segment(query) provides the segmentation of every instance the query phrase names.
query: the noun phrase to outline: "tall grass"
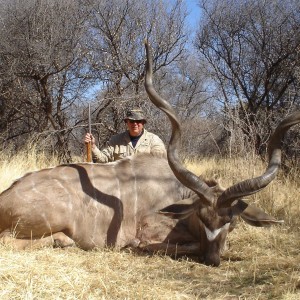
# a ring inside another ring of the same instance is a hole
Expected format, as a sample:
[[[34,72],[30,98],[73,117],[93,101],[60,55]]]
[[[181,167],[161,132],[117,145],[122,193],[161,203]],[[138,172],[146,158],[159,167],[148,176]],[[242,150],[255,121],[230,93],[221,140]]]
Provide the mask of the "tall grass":
[[[281,173],[266,189],[248,199],[250,203],[258,206],[279,219],[283,219],[286,223],[268,229],[251,227],[240,221],[228,238],[229,249],[223,253],[221,266],[217,268],[207,267],[189,259],[174,260],[163,255],[144,255],[132,253],[130,250],[124,251],[105,249],[86,252],[77,248],[16,251],[6,245],[0,244],[0,299],[57,299],[199,299],[276,299],[293,300],[300,299],[300,267],[299,178],[297,173],[290,172],[288,176]],[[258,159],[205,159],[198,163],[187,164],[189,169],[208,178],[213,177],[219,179],[222,185],[226,187],[241,180],[262,174],[265,166]],[[49,158],[32,148],[12,157],[8,154],[0,153],[0,191],[4,190],[17,178],[28,172],[57,164],[57,160],[53,157]]]
[[[54,156],[50,156],[50,157],[43,152],[38,151],[34,145],[28,145],[25,149],[21,151],[14,155],[12,155],[8,148],[8,150],[4,152],[0,152],[0,192],[10,186],[12,182],[25,174],[25,173],[39,170],[40,169],[56,165],[58,164],[58,159]]]
[[[269,184],[265,189],[247,199],[250,204],[254,204],[263,209],[268,213],[277,218],[285,221],[286,226],[293,229],[300,229],[300,203],[299,198],[300,176],[297,170],[292,170],[287,174],[285,174],[280,170],[276,179]],[[208,178],[214,178],[218,180],[222,186],[227,187],[246,179],[256,177],[262,175],[266,168],[266,164],[258,158],[249,157],[226,159],[209,158],[197,163],[188,164],[188,168],[197,174],[201,174]]]

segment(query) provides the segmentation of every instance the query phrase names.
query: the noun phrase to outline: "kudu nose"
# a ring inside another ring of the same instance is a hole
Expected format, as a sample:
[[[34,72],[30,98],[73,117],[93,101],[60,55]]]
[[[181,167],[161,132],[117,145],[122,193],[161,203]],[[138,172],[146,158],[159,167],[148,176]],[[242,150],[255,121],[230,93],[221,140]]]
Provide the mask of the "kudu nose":
[[[220,257],[217,255],[213,255],[207,254],[209,255],[205,255],[203,262],[205,265],[214,267],[218,267],[220,264]]]
[[[204,263],[205,265],[213,267],[218,267],[220,264],[220,260],[216,261],[209,260],[205,260]]]

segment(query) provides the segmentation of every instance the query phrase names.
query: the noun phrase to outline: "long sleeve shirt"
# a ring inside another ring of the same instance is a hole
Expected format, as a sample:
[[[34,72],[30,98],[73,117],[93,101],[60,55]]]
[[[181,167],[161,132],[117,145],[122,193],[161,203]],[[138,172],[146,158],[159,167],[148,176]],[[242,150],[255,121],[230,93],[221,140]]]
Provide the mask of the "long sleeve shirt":
[[[166,152],[165,146],[162,140],[156,135],[144,129],[144,131],[134,147],[132,144],[129,133],[128,131],[112,136],[106,148],[99,150],[97,147],[92,150],[92,155],[94,163],[95,162],[103,163],[115,161],[134,154],[139,153],[151,153],[155,154],[164,155]]]

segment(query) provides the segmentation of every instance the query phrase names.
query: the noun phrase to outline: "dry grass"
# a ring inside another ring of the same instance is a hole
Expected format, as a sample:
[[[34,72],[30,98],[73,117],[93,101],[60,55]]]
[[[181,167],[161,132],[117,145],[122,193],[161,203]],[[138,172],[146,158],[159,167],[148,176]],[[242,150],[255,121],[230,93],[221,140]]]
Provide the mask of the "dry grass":
[[[296,171],[291,170],[289,174],[285,176],[280,170],[276,179],[263,190],[252,196],[248,199],[250,203],[262,208],[268,213],[277,218],[285,221],[285,227],[294,230],[300,230],[300,220],[298,216],[300,215],[300,203],[299,199],[300,177]],[[215,178],[220,182],[222,186],[227,187],[240,181],[258,176],[260,176],[264,171],[266,166],[258,158],[248,157],[250,158],[220,159],[212,159],[204,160],[196,164],[187,164],[188,168],[197,174],[202,174],[208,178]]]
[[[281,176],[264,191],[249,199],[273,215],[285,220],[286,224],[268,229],[251,227],[241,222],[229,237],[230,249],[224,253],[220,268],[215,268],[204,266],[187,259],[174,260],[165,256],[151,256],[134,254],[129,251],[110,250],[108,249],[86,252],[77,248],[61,249],[51,249],[47,248],[39,250],[15,251],[8,246],[0,245],[0,299],[118,299],[278,299],[293,300],[300,299],[300,264],[299,181],[299,177],[295,174],[285,178]],[[209,176],[222,177],[222,185],[227,186],[243,178],[259,175],[263,168],[262,164],[254,165],[245,160],[209,160],[201,162],[201,169],[198,164],[188,165],[196,173],[204,173]],[[0,157],[1,191],[12,181],[27,171],[55,164],[55,161],[47,162],[43,156],[37,159],[33,150],[31,155],[25,153],[11,159],[4,156]]]
[[[25,173],[38,170],[44,168],[56,165],[59,163],[56,157],[48,157],[43,153],[37,152],[35,146],[28,146],[28,149],[25,149],[18,154],[14,156],[10,156],[10,151],[3,153],[0,152],[0,172],[1,176],[0,187],[0,192],[9,187],[14,180],[24,175]]]

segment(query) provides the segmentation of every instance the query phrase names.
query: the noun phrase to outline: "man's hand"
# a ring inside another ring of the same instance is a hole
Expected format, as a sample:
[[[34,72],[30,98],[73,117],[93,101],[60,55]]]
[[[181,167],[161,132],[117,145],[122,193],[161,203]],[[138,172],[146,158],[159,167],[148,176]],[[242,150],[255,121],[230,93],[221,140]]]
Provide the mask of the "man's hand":
[[[91,143],[92,150],[93,149],[96,147],[95,143],[95,139],[92,134],[88,133],[86,133],[84,141],[86,143]]]

